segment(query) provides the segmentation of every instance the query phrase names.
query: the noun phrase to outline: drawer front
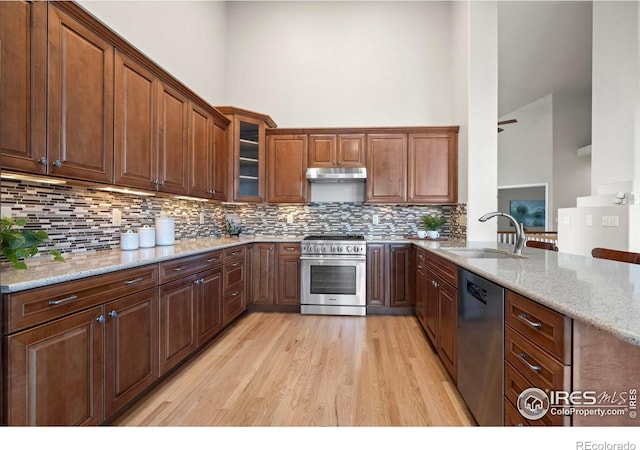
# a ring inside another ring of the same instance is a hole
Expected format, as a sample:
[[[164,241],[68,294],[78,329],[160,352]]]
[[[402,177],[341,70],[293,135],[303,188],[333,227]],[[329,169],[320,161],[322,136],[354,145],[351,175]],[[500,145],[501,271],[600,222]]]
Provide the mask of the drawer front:
[[[281,256],[285,256],[289,255],[294,256],[300,256],[301,251],[301,247],[299,243],[278,243],[278,254]]]
[[[224,268],[223,274],[224,278],[224,289],[225,293],[231,290],[236,289],[240,286],[244,284],[245,280],[245,273],[244,260],[240,259],[241,260],[237,260],[225,263]]]
[[[546,307],[507,290],[505,294],[505,322],[520,333],[557,358],[565,364],[571,364],[571,319],[564,316]]]
[[[530,382],[509,363],[505,363],[504,380],[505,410],[505,425],[511,425],[507,420],[507,405],[511,406],[518,418],[512,418],[513,421],[521,422],[526,425],[540,426],[569,426],[570,422],[570,416],[553,415],[548,412],[545,416],[537,420],[528,420],[521,415],[513,405],[517,405],[520,394],[526,389],[533,387],[543,388]]]
[[[223,325],[225,326],[241,314],[245,309],[245,303],[244,291],[243,287],[239,287],[226,294],[223,301]]]
[[[504,399],[504,426],[531,426],[526,419],[520,415],[516,408],[510,403],[506,397]]]
[[[456,288],[458,285],[458,270],[456,265],[439,257],[435,256],[431,254],[427,254],[427,263],[430,270],[440,276],[444,280]]]
[[[558,390],[569,390],[571,382],[571,366],[566,366],[561,363],[532,343],[507,326],[505,329],[505,360],[507,361],[531,382],[532,385],[541,389]]]
[[[225,249],[224,252],[224,259],[225,263],[235,259],[244,258],[246,251],[246,245],[240,245],[242,246],[237,246]]]
[[[158,285],[158,264],[153,264],[83,279],[25,291],[8,295],[7,312],[8,325],[6,333],[10,333],[55,319],[121,297]]]
[[[163,262],[159,264],[160,276],[160,284],[175,280],[222,264],[223,258],[223,254],[221,250],[210,252]]]
[[[419,264],[423,265],[423,266],[427,264],[427,252],[424,250],[420,248],[416,248],[416,254],[415,252],[416,261],[416,265]]]

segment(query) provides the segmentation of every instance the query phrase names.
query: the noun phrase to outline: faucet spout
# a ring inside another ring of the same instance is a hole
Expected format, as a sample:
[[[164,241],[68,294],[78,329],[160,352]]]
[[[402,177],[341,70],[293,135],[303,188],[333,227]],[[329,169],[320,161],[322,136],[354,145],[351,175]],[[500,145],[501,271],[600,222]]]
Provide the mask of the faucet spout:
[[[514,250],[515,255],[521,255],[522,251],[527,239],[524,230],[523,224],[519,223],[514,217],[508,214],[499,211],[497,212],[493,212],[486,214],[479,218],[479,221],[484,222],[493,217],[498,217],[500,216],[508,218],[512,223],[515,228],[516,240]]]

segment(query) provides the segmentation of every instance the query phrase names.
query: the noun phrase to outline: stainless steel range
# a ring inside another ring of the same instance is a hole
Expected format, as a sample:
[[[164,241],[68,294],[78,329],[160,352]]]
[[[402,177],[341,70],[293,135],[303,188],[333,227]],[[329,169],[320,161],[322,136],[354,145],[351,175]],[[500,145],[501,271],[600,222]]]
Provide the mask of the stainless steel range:
[[[366,315],[366,243],[363,235],[321,235],[305,237],[301,246],[301,314],[354,315],[362,316]]]

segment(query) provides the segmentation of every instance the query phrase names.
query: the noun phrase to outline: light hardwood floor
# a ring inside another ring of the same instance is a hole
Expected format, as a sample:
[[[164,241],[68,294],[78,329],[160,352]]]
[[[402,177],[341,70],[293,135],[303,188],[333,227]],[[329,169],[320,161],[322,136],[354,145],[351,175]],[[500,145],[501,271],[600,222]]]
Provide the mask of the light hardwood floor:
[[[453,426],[474,425],[473,420],[456,390],[427,341],[416,319],[409,316],[377,316],[357,317],[323,316],[277,313],[252,313],[246,315],[205,350],[175,372],[113,423],[122,426]]]

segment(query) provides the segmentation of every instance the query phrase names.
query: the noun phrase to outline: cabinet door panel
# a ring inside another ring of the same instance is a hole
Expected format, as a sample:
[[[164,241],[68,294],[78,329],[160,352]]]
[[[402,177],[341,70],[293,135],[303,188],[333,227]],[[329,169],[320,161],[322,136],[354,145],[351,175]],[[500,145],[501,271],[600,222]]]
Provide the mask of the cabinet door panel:
[[[158,106],[158,140],[157,144],[158,162],[157,176],[159,184],[158,190],[178,194],[186,194],[188,187],[188,102],[185,97],[165,84],[160,82]]]
[[[386,290],[387,278],[386,253],[384,244],[367,244],[367,264],[366,268],[367,276],[366,297],[367,295],[367,305],[378,306],[389,306]]]
[[[268,157],[268,202],[282,202],[303,203],[307,201],[308,182],[306,176],[308,149],[307,135],[275,135],[268,137],[267,151]]]
[[[196,277],[202,280],[199,286],[198,305],[198,345],[202,344],[214,336],[222,327],[222,311],[223,291],[222,268],[218,267],[199,274]]]
[[[411,253],[411,245],[401,244],[389,244],[390,271],[390,307],[409,307],[413,305],[413,301]]]
[[[116,412],[157,379],[159,375],[158,358],[158,288],[152,288],[109,303],[105,305],[105,413],[107,417]]]
[[[190,276],[160,286],[160,371],[161,375],[187,357],[196,347],[195,312],[195,276]]]
[[[309,135],[309,167],[332,167],[336,165],[337,141],[336,135],[330,135]]]
[[[434,347],[437,349],[437,338],[439,330],[438,324],[439,320],[439,291],[437,286],[435,285],[437,278],[431,271],[427,270],[426,277],[427,284],[426,289],[426,305],[425,310],[426,314],[425,319],[425,330]]]
[[[46,158],[46,40],[46,12],[47,6],[45,2],[3,1],[0,5],[0,40],[1,44],[0,69],[0,159],[2,167],[35,173],[46,173],[47,165],[37,163],[38,159],[42,157]]]
[[[48,147],[50,174],[92,181],[112,183],[113,146],[113,86],[114,50],[112,45],[63,12],[50,5],[48,21]]]
[[[189,194],[196,196],[207,197],[210,195],[211,157],[211,127],[210,123],[211,119],[208,113],[196,105],[191,104],[189,110]]]
[[[346,134],[338,136],[337,155],[337,160],[340,167],[366,167],[365,134]]]
[[[409,135],[408,194],[408,201],[416,203],[452,203],[457,201],[457,143],[456,134],[413,134]]]
[[[381,135],[368,135],[367,144],[367,203],[401,203],[406,201],[407,175],[407,136],[403,134],[385,134]]]
[[[211,195],[211,198],[223,201],[227,201],[228,172],[228,151],[230,150],[227,146],[227,130],[214,123],[213,132],[213,144],[214,148],[213,153],[214,157],[213,162],[213,176],[212,187],[213,191]]]
[[[115,66],[115,150],[114,161],[115,173],[114,180],[115,184],[151,189],[155,189],[153,182],[156,178],[157,156],[155,141],[156,117],[157,113],[156,96],[157,83],[156,78],[152,73],[133,60],[116,51]]]
[[[440,280],[439,285],[439,317],[438,342],[437,349],[441,360],[454,381],[456,380],[457,370],[457,290]]]
[[[102,315],[103,307],[98,307],[7,337],[8,360],[12,363],[9,368],[7,381],[9,388],[7,394],[8,425],[31,425],[36,426],[59,425],[98,425],[103,419],[102,413],[103,405],[102,389],[103,383],[103,327],[96,319]]]
[[[300,277],[300,263],[298,257],[280,257],[278,267],[278,279],[279,287],[277,304],[286,305],[300,305],[300,285],[299,281]]]
[[[253,281],[252,286],[252,300],[254,304],[273,305],[275,298],[276,263],[276,243],[257,243],[253,245],[253,259],[252,268],[253,272],[252,277]]]

